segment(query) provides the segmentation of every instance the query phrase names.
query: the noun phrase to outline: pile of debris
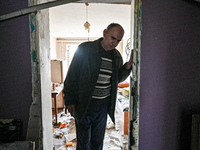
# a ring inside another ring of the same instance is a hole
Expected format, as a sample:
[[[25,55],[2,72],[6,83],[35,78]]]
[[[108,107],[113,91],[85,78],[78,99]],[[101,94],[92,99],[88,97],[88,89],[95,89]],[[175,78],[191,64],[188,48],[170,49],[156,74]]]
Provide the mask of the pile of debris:
[[[58,114],[58,125],[55,125],[54,123],[53,132],[53,145],[55,150],[75,150],[76,148],[76,137],[75,122],[74,118],[69,114],[65,114],[64,111]]]

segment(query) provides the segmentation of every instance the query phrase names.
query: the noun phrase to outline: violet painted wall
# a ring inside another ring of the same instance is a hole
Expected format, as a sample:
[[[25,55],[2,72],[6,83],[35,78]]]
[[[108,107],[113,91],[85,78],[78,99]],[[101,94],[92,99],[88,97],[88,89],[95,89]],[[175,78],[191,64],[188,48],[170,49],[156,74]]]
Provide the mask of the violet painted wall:
[[[21,140],[24,140],[26,137],[27,128],[29,116],[29,111],[32,100],[31,66],[30,45],[29,23],[29,19],[28,15],[0,22],[0,82],[0,94],[1,92],[0,100],[0,119],[9,118],[21,119],[23,122],[23,130]],[[0,15],[4,15],[4,14],[19,10],[20,9],[27,8],[28,4],[28,1],[22,0],[0,0]]]
[[[139,150],[190,150],[191,144],[191,115],[196,113],[200,114],[200,3],[192,3],[181,0],[152,0],[148,1],[142,0],[142,29],[141,62],[141,85],[140,114],[139,137]]]
[[[200,9],[199,5],[194,5],[181,0],[172,1],[170,0],[156,0],[144,1],[142,7],[142,41],[141,64],[141,84],[140,117],[140,129],[139,133],[140,137],[139,150],[190,150],[191,115],[194,113],[200,113],[200,36]],[[0,61],[0,90],[1,94],[0,101],[0,118],[15,118],[24,120],[23,129],[23,139],[26,135],[26,131],[29,115],[29,109],[32,102],[31,81],[31,63],[30,48],[29,25],[28,16],[25,16],[9,20],[0,23],[0,52],[1,56]],[[0,15],[28,7],[28,1],[22,0],[0,0]]]

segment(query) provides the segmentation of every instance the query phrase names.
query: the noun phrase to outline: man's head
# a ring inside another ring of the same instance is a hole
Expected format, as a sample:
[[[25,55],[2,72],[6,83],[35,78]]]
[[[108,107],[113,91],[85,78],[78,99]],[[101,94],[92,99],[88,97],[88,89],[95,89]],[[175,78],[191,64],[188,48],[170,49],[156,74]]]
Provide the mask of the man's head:
[[[104,29],[103,33],[103,37],[104,37],[101,43],[103,48],[106,50],[111,50],[115,48],[121,40],[122,39],[124,34],[124,30],[122,26],[119,24],[115,23],[111,23],[106,29]]]

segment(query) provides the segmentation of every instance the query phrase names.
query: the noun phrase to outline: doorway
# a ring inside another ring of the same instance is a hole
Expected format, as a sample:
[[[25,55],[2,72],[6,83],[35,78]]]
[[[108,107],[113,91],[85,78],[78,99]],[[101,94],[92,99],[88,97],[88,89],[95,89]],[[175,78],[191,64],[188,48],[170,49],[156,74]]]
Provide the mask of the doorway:
[[[105,27],[105,24],[102,29],[102,32]],[[128,14],[130,15],[132,13],[129,12]],[[45,144],[44,142],[44,146],[45,148]],[[110,23],[109,21],[107,24]],[[126,24],[131,24],[129,23],[128,23]],[[81,24],[80,24],[81,26],[83,25]],[[47,109],[47,108],[48,107],[44,108]],[[51,108],[50,106],[49,110]],[[123,27],[123,22],[122,25]],[[125,43],[124,46],[126,45]],[[124,58],[124,53],[123,56]],[[102,10],[102,9],[101,8],[101,10]],[[120,22],[119,21],[119,23],[120,23]],[[100,29],[99,28],[99,30],[100,30]],[[41,35],[42,35],[42,34],[41,33]],[[130,35],[129,34],[129,36],[130,36]],[[100,36],[99,35],[99,37],[100,37]],[[51,39],[51,38],[50,37],[50,39]],[[128,40],[127,39],[127,41],[128,41]],[[126,41],[125,42],[126,44]],[[50,44],[51,44],[51,43],[50,42]],[[45,138],[45,137],[44,136],[44,138]]]
[[[73,3],[52,8],[49,9],[50,23],[50,38],[55,39],[50,45],[52,45],[51,52],[51,59],[55,59],[62,60],[63,64],[63,78],[65,78],[67,71],[68,66],[70,63],[71,57],[71,48],[75,43],[79,44],[86,41],[92,41],[97,39],[103,35],[103,31],[109,23],[114,22],[121,23],[125,30],[125,35],[122,42],[119,45],[117,49],[121,52],[121,54],[124,58],[125,63],[127,55],[125,52],[125,48],[127,45],[128,38],[130,37],[130,5],[108,4],[101,4],[89,3],[87,7],[84,3],[78,4]],[[115,139],[110,139],[110,135],[106,136],[107,141],[106,144],[112,148],[110,143],[113,141],[119,143],[118,145],[114,145],[113,147],[121,148],[121,134],[119,137],[119,133],[115,132],[114,134],[114,125],[111,125],[110,121],[108,132],[113,130],[111,134],[115,135]],[[116,119],[117,121],[116,128],[119,132],[123,132],[123,119]],[[124,116],[122,108],[121,103],[118,103],[118,111],[120,118],[124,118]],[[87,18],[90,25],[91,25],[89,34],[84,28],[84,24]],[[53,139],[54,147],[55,145],[57,149],[57,144],[59,144],[58,139]],[[123,137],[125,138],[124,144],[128,145],[128,135]],[[57,129],[55,135],[59,133],[63,134],[61,130]],[[69,16],[64,14],[73,14]],[[80,32],[77,34],[76,29]],[[53,45],[55,47],[56,44],[56,48],[53,49]],[[116,10],[121,10],[120,12]],[[121,97],[121,102],[123,99]],[[65,115],[66,119],[67,121],[67,117]],[[101,11],[104,10],[104,12]]]

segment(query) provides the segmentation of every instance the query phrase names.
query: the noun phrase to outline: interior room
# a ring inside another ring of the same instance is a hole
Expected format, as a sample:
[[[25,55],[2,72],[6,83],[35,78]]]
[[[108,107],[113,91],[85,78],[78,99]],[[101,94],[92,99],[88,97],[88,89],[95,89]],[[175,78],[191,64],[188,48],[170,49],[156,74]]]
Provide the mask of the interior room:
[[[130,141],[130,150],[194,150],[199,148],[198,114],[200,114],[200,37],[200,4],[198,0],[179,0],[175,1],[167,0],[154,0],[150,1],[143,1],[140,7],[141,23],[141,43],[140,51],[134,50],[141,53],[140,58],[136,65],[140,66],[139,75],[140,95],[136,97],[139,103],[138,137],[138,141],[136,143],[132,134]],[[43,12],[48,10],[37,11],[37,13],[25,14],[5,20],[1,20],[3,15],[26,8],[31,5],[37,4],[37,1],[10,1],[0,0],[0,49],[1,53],[0,66],[0,89],[1,93],[0,104],[0,113],[1,125],[9,123],[16,126],[15,131],[19,131],[13,143],[19,147],[32,146],[35,141],[35,149],[40,150],[46,150],[53,149],[53,140],[51,141],[53,133],[52,126],[47,126],[52,120],[52,101],[46,100],[51,98],[51,74],[44,74],[44,69],[50,70],[50,66],[43,62],[48,61],[52,55],[49,46],[41,48],[42,45],[50,45],[49,39],[56,40],[44,33],[48,33],[49,27],[45,22],[50,14],[44,16],[41,25],[37,20]],[[11,133],[1,131],[1,141]],[[84,22],[79,23],[81,30],[85,30],[83,26],[86,20],[85,15],[85,9],[83,9],[84,13]],[[88,20],[91,25],[91,33],[93,24],[89,13]],[[39,43],[33,43],[32,39],[40,39]],[[50,109],[42,109],[44,105]],[[130,5],[132,1],[125,1]],[[90,12],[90,4],[87,11]],[[42,29],[45,32],[37,32]],[[45,87],[40,83],[46,83]],[[1,147],[4,144],[0,143]],[[49,94],[43,94],[45,92]]]
[[[53,130],[53,144],[56,149],[61,149],[66,147],[66,140],[69,136],[71,141],[67,140],[67,144],[75,148],[76,144],[75,125],[74,120],[70,114],[65,114],[64,110],[64,100],[62,91],[63,89],[63,83],[67,73],[67,71],[78,45],[83,42],[95,40],[103,36],[103,31],[109,23],[115,22],[121,24],[124,28],[125,34],[122,40],[119,44],[117,48],[120,52],[123,57],[125,62],[128,54],[126,54],[127,48],[127,44],[129,44],[130,30],[130,5],[118,4],[110,4],[88,3],[71,3],[73,4],[68,4],[50,8],[49,13],[50,19],[50,28],[51,70],[51,78],[52,91],[52,100]],[[104,144],[104,149],[114,149],[112,148],[119,149],[123,148],[125,149],[129,149],[124,147],[128,145],[128,127],[124,136],[124,126],[124,110],[128,112],[129,100],[129,77],[127,80],[119,85],[119,93],[118,99],[120,99],[116,113],[116,116],[120,116],[120,119],[116,119],[117,121],[115,125],[112,122],[110,118],[108,118],[107,132]],[[86,21],[90,24],[89,29],[85,25]],[[123,143],[121,142],[122,136],[124,140]],[[109,135],[112,135],[111,139]]]

